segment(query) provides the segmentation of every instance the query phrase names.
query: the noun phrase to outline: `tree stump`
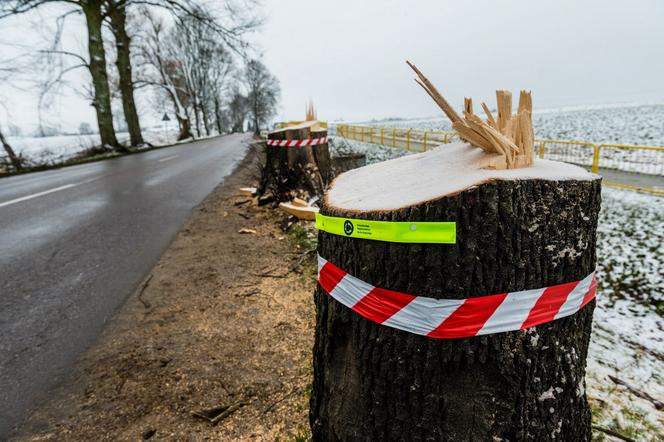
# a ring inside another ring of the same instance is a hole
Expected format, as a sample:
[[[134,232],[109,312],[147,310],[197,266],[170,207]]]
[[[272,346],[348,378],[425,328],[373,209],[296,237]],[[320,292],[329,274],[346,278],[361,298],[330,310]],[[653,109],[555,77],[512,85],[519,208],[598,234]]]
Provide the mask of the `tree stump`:
[[[542,440],[589,441],[591,416],[585,393],[585,371],[594,300],[572,315],[522,330],[455,339],[439,339],[418,335],[373,322],[333,299],[319,284],[315,293],[316,317],[313,387],[309,417],[314,441],[445,440],[455,441]],[[540,288],[582,280],[595,270],[596,230],[601,197],[599,177],[572,165],[536,159],[533,167],[510,170],[482,170],[480,159],[487,155],[461,142],[440,149],[364,167],[339,175],[324,198],[321,214],[354,219],[398,221],[453,221],[457,223],[457,244],[404,244],[345,237],[319,232],[319,256],[370,285],[436,299],[461,299]]]
[[[258,201],[263,203],[290,201],[295,197],[306,199],[311,196],[322,196],[332,177],[332,169],[328,145],[327,141],[313,145],[307,145],[307,140],[327,139],[327,132],[324,128],[320,128],[317,121],[311,121],[296,126],[292,126],[269,133],[266,145],[266,162],[259,190],[261,197]],[[272,146],[267,144],[271,141],[301,141],[300,146]]]

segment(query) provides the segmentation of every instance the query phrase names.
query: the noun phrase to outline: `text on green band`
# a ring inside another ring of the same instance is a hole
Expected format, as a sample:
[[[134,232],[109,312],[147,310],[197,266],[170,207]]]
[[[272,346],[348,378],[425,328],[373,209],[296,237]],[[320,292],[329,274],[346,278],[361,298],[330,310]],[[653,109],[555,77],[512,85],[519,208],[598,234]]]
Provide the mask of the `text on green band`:
[[[331,234],[350,237],[390,242],[409,243],[431,243],[456,244],[456,222],[401,222],[352,219],[328,216],[316,213],[316,228]]]

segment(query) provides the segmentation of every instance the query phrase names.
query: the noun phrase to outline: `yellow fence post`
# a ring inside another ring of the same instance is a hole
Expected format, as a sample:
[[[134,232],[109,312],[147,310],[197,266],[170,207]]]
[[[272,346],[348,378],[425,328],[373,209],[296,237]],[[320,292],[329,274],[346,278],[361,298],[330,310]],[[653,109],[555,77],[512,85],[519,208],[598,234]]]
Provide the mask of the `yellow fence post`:
[[[443,143],[448,144],[449,142],[449,135],[448,133],[444,133]]]
[[[539,152],[539,156],[542,160],[544,158],[545,148],[545,141],[541,141],[540,144]]]
[[[384,145],[384,129],[385,128],[381,127],[380,136],[380,144],[383,145]]]
[[[593,148],[593,158],[592,167],[591,169],[593,173],[598,173],[600,154],[600,146],[594,143]]]
[[[392,128],[392,146],[395,147],[396,147],[396,128]]]
[[[411,130],[413,130],[409,128],[406,135],[406,150],[410,151],[411,144],[410,142],[410,138]]]
[[[427,151],[427,132],[425,129],[423,137],[423,151]]]

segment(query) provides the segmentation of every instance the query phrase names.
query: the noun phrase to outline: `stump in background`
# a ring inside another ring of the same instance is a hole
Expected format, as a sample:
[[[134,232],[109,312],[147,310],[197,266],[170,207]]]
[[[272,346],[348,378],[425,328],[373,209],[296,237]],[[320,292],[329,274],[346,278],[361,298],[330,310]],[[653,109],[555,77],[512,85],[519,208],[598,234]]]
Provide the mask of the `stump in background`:
[[[585,370],[594,301],[575,314],[524,330],[455,339],[436,339],[406,332],[373,322],[335,300],[319,286],[314,294],[317,311],[310,421],[314,440],[448,440],[452,441],[533,440],[590,441],[590,412],[585,393]],[[397,221],[453,221],[457,223],[457,244],[405,244],[376,241],[319,233],[319,254],[329,262],[373,286],[436,299],[461,299],[551,286],[585,279],[595,268],[596,227],[600,205],[600,178],[572,165],[536,160],[534,167],[510,170],[473,170],[472,164],[487,155],[462,142],[432,151],[364,167],[339,176],[326,196],[320,213],[344,218]]]
[[[266,145],[266,162],[259,190],[260,203],[291,201],[295,196],[307,200],[310,196],[322,196],[333,175],[328,145],[327,141],[314,145],[304,145],[307,140],[327,138],[327,131],[319,126],[317,120],[308,122],[274,131],[268,134],[268,140],[301,140],[303,145],[295,147],[286,147]]]

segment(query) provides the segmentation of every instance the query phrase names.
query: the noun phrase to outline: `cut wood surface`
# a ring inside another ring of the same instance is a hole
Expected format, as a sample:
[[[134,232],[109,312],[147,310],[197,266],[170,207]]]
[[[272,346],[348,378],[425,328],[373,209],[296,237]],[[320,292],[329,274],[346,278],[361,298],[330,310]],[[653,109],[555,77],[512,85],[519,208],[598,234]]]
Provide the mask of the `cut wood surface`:
[[[535,159],[531,167],[514,169],[496,170],[482,168],[487,164],[501,158],[499,154],[488,154],[463,142],[455,142],[424,153],[410,155],[348,171],[335,179],[325,198],[325,203],[340,208],[363,211],[398,209],[459,192],[482,183],[494,180],[528,180],[539,179],[551,181],[570,180],[599,180],[599,176],[591,173],[578,166],[554,161]]]
[[[270,137],[270,135],[288,132],[292,133],[299,130],[304,129],[320,128],[320,123],[316,120],[312,121],[306,121],[302,123],[295,125],[289,126],[272,131],[268,134],[268,138],[273,139],[285,139],[283,138],[279,138],[275,137],[275,138]]]
[[[315,215],[319,210],[317,207],[305,206],[289,203],[280,203],[279,208],[288,213],[295,216],[299,219],[308,220],[315,220]]]

